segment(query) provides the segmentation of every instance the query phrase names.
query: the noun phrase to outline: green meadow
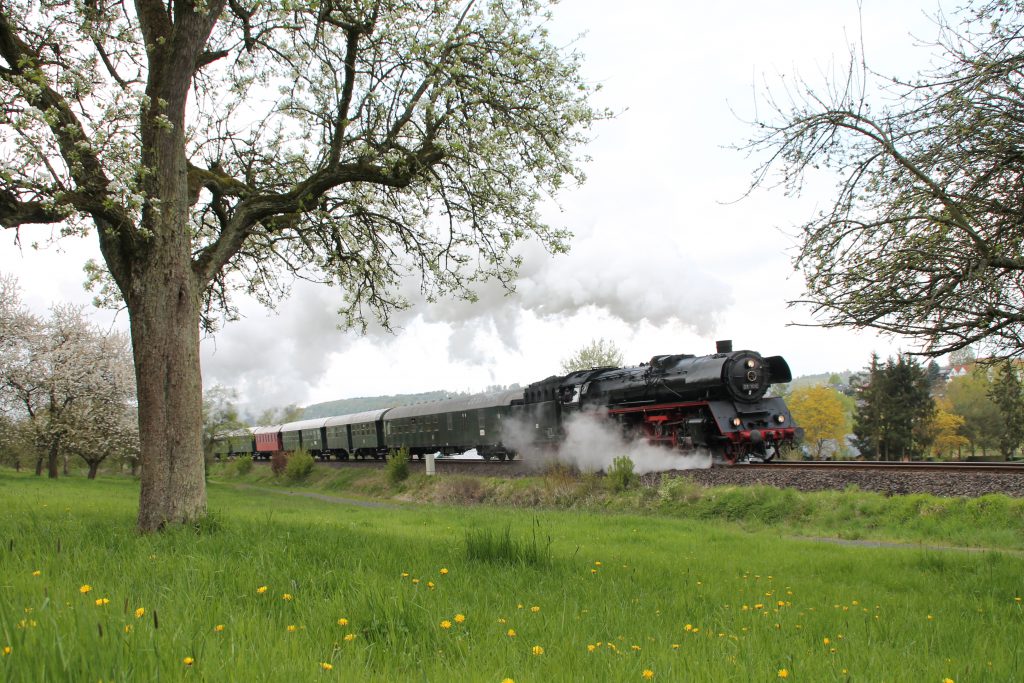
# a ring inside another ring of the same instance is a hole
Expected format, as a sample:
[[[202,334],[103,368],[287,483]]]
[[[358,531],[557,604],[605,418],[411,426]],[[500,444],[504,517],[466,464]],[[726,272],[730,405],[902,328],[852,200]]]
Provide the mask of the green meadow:
[[[752,525],[726,515],[683,514],[685,499],[672,508],[635,513],[614,510],[397,502],[391,497],[384,506],[306,498],[266,485],[243,488],[227,477],[209,484],[210,519],[201,526],[140,537],[134,530],[138,484],[125,478],[47,480],[0,472],[0,679],[8,681],[604,681],[1015,681],[1024,679],[1024,559],[1018,551],[877,547],[801,539],[783,522]],[[1009,524],[996,515],[985,524]],[[424,484],[412,482],[405,498]]]

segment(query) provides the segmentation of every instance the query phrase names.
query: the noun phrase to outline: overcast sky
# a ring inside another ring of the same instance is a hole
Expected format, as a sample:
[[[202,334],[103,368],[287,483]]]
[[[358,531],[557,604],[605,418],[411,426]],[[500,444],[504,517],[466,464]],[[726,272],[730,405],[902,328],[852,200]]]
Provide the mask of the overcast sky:
[[[792,326],[811,322],[809,311],[785,305],[803,291],[801,277],[792,270],[793,227],[830,201],[827,185],[798,199],[765,189],[739,202],[756,162],[729,148],[746,139],[765,84],[778,87],[794,73],[816,83],[845,67],[851,44],[862,40],[869,64],[884,74],[910,76],[928,63],[929,50],[919,45],[938,33],[931,19],[943,3],[932,0],[863,0],[860,11],[856,0],[707,3],[650,0],[640,3],[598,0],[565,0],[555,8],[554,36],[585,54],[585,75],[602,86],[596,103],[619,113],[614,119],[595,124],[585,186],[568,190],[544,212],[550,221],[575,233],[570,254],[554,257],[528,246],[515,296],[485,286],[477,304],[447,301],[418,307],[399,318],[398,334],[360,336],[336,330],[339,293],[300,284],[275,313],[247,305],[244,318],[202,343],[204,383],[237,387],[246,411],[350,397],[435,390],[478,391],[492,384],[528,383],[558,372],[560,361],[596,337],[611,340],[624,350],[627,364],[637,364],[661,353],[711,353],[716,339],[733,339],[735,347],[786,357],[795,375],[862,368],[873,350],[885,356],[913,344],[868,333]],[[94,237],[38,252],[14,248],[12,231],[0,232],[0,270],[19,276],[28,305],[41,312],[54,301],[88,302],[81,265],[98,254]],[[98,322],[127,326],[127,316],[95,312]],[[25,242],[49,233],[25,229]]]

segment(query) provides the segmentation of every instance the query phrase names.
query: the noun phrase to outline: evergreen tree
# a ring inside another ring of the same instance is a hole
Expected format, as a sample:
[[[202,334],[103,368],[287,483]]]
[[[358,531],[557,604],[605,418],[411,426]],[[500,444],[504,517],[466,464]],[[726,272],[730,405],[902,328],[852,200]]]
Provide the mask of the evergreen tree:
[[[997,435],[999,449],[1004,459],[1010,459],[1024,439],[1024,388],[1012,361],[1005,361],[1000,363],[995,373],[995,381],[991,383],[988,394],[999,411],[1001,423]]]
[[[926,373],[917,360],[901,355],[895,359],[889,358],[883,366],[873,354],[866,378],[860,380],[858,404],[854,431],[858,448],[867,456],[882,460],[895,460],[920,457],[930,444],[933,437],[931,425],[935,410]]]

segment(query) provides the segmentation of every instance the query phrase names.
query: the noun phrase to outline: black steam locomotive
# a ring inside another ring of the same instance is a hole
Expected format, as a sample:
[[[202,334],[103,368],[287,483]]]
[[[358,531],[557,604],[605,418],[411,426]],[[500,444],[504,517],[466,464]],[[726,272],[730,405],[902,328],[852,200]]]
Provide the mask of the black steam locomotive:
[[[744,459],[770,460],[802,435],[782,398],[765,396],[771,384],[791,382],[791,371],[781,356],[766,357],[749,350],[733,351],[730,340],[717,343],[717,353],[707,356],[685,354],[654,356],[649,363],[629,368],[597,368],[551,378],[527,386],[521,405],[513,405],[513,414],[521,410],[530,416],[537,430],[536,442],[558,442],[563,436],[561,427],[570,414],[580,411],[600,411],[619,424],[626,438],[640,438],[684,451],[704,447],[728,462]]]
[[[685,354],[656,356],[649,362],[633,368],[596,368],[548,378],[525,388],[340,416],[261,427],[220,440],[213,447],[217,457],[245,454],[268,458],[272,452],[303,449],[320,458],[380,457],[404,447],[414,457],[430,453],[453,454],[475,449],[484,458],[510,459],[518,456],[510,441],[524,447],[556,447],[565,438],[567,422],[575,415],[589,413],[619,426],[625,439],[641,439],[685,453],[700,448],[725,461],[750,460],[769,461],[801,436],[782,398],[765,398],[771,384],[791,381],[791,373],[785,360],[779,356],[765,357],[751,350],[733,351],[730,342],[718,342],[717,353],[703,357]]]

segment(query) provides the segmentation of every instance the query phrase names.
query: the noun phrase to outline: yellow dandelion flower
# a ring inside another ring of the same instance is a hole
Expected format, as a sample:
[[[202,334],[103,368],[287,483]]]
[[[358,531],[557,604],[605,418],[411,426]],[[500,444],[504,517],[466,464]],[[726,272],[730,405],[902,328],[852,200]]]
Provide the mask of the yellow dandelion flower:
[[[692,624],[687,623],[684,627],[685,632],[692,632],[693,628]]]
[[[342,617],[337,620],[337,624],[340,626],[346,626],[349,624],[349,620],[346,618]]]
[[[507,632],[507,636],[511,638],[513,638],[517,635],[515,630],[510,628]]]
[[[454,616],[454,622],[460,624],[464,623],[466,618],[463,614],[459,613]]]
[[[356,634],[352,633],[349,633],[344,636],[344,640],[347,642],[350,642],[356,639]]]
[[[292,594],[288,593],[284,593],[281,597],[283,598],[281,599],[287,601],[291,601],[294,599]]]
[[[216,624],[213,630],[218,633],[223,632],[225,629],[225,625],[223,624]]]
[[[12,647],[8,645],[3,647],[2,654],[4,656],[10,655],[12,652]]]
[[[38,577],[42,574],[41,570],[34,570],[32,573],[33,578],[34,577]]]
[[[600,567],[602,566],[602,562],[600,561],[595,561],[594,564],[596,567]]]
[[[544,654],[544,648],[539,645],[534,645],[531,649],[532,655],[539,656]]]
[[[502,680],[502,683],[515,683],[513,679],[511,678],[506,678]]]
[[[85,584],[79,588],[79,590],[81,594],[85,594],[89,593],[92,589],[91,585]]]
[[[182,661],[184,665],[188,666],[192,666],[195,662],[194,658],[190,656],[185,656]]]
[[[287,631],[292,633],[297,631],[298,627],[295,625],[288,625],[287,627]]]
[[[321,669],[325,671],[329,671],[333,670],[333,665],[327,662],[321,662],[320,665]]]
[[[418,584],[420,583],[420,579],[418,578],[413,578],[412,581],[413,584]]]
[[[435,586],[434,582],[430,581],[428,581],[426,585],[427,585],[428,589],[432,590],[436,587]]]
[[[927,620],[931,621],[935,619],[934,618],[933,615],[929,614],[927,616]]]
[[[591,573],[596,575],[598,572],[598,570],[594,568],[590,569]]]
[[[126,624],[123,629],[126,634],[130,633],[133,629],[132,625],[128,624]]]
[[[440,567],[439,574],[442,575],[446,575],[450,572],[449,571],[446,567],[442,567],[441,569]]]
[[[521,603],[517,603],[517,609],[523,609],[524,605]]]
[[[445,619],[440,622],[440,627],[443,629],[450,629],[453,623],[449,620]]]
[[[943,683],[954,683],[956,682],[952,679],[947,677],[943,679]]]
[[[788,678],[789,674],[788,670],[784,668],[780,669],[779,669],[777,674],[779,678]]]
[[[134,616],[137,618],[142,618],[145,614],[145,608],[143,607],[138,607],[134,612]]]
[[[597,647],[596,645],[592,644],[588,644],[587,647],[587,651],[591,653],[595,651]]]
[[[95,605],[98,606],[105,606],[109,604],[110,600],[109,599],[104,597],[105,598],[99,598],[95,600]]]
[[[672,643],[671,648],[674,650],[678,650],[680,647],[680,645],[676,643]]]
[[[497,621],[497,622],[501,624],[506,624],[508,620],[503,617],[499,617]]]
[[[830,640],[828,637],[824,637],[826,638],[823,638],[823,644],[825,645],[829,645],[831,641]]]
[[[535,605],[530,608],[530,612],[536,613],[540,612],[541,608],[540,607]]]
[[[1022,602],[1022,598],[1021,596],[1017,596],[1014,598],[1015,602],[1020,603]]]
[[[266,593],[268,589],[268,587],[264,585],[260,586],[256,589],[256,593],[261,595]]]
[[[653,679],[654,675],[654,674],[653,670],[649,669],[644,669],[642,673],[642,677],[645,679]]]

